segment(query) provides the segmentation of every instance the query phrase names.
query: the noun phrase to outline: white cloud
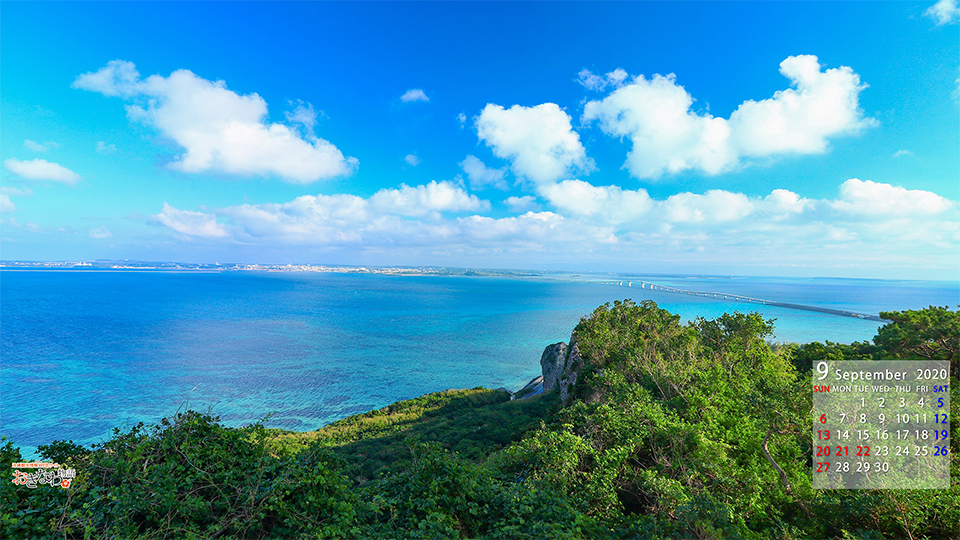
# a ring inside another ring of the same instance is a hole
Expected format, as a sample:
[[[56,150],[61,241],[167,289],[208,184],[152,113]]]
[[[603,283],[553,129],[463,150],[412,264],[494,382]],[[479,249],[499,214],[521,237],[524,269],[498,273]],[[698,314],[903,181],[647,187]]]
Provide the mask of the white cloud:
[[[908,156],[910,157],[915,156],[913,152],[909,150],[902,149],[897,151],[897,152],[893,154],[893,157],[896,158],[904,156]]]
[[[546,244],[562,241],[615,242],[611,229],[573,220],[551,212],[528,212],[520,216],[497,219],[477,215],[444,219],[439,212],[490,211],[490,204],[466,193],[451,182],[432,182],[426,185],[382,190],[368,199],[345,194],[333,195],[301,196],[288,203],[235,206],[218,210],[215,215],[177,210],[165,203],[162,212],[153,218],[180,233],[195,236],[228,239],[254,244],[275,245],[346,245],[375,249],[402,246],[425,246],[442,249],[452,247],[468,250],[471,246],[498,251],[517,248],[539,250]],[[217,223],[217,214],[227,221],[223,224]],[[533,202],[530,196],[517,201]]]
[[[29,161],[21,161],[14,158],[11,158],[4,161],[4,165],[9,171],[18,176],[25,179],[37,181],[54,181],[72,185],[78,182],[81,178],[79,175],[69,169],[58,164],[41,159],[36,159]]]
[[[141,93],[142,84],[139,79],[140,75],[132,61],[113,60],[95,73],[89,72],[79,76],[72,85],[75,88],[98,92],[107,96],[130,98]]]
[[[583,116],[585,122],[598,121],[602,130],[610,136],[629,137],[633,145],[624,166],[637,178],[655,178],[692,169],[715,175],[740,166],[743,158],[755,158],[794,153],[820,153],[826,151],[828,138],[854,133],[876,122],[865,117],[859,108],[858,95],[866,86],[860,84],[859,76],[846,66],[822,71],[815,55],[791,56],[781,63],[781,73],[791,80],[792,88],[776,92],[772,98],[757,102],[750,100],[741,104],[728,120],[692,110],[693,98],[677,83],[673,75],[656,75],[649,81],[641,75],[621,86],[602,100],[587,102]]]
[[[288,203],[282,204],[243,205],[224,209],[220,213],[236,225],[237,235],[248,241],[261,240],[268,243],[280,242],[297,245],[315,244],[359,243],[363,241],[362,224],[370,219],[367,201],[359,197],[344,194],[328,196],[302,196]]]
[[[155,74],[141,81],[133,63],[115,60],[97,72],[80,75],[74,83],[74,87],[99,92],[105,95],[122,97],[132,102],[127,108],[128,118],[153,126],[186,151],[167,165],[172,169],[193,173],[212,171],[243,176],[272,174],[291,182],[304,183],[350,174],[358,167],[356,158],[347,158],[332,144],[311,134],[315,116],[312,106],[301,103],[287,118],[305,128],[307,139],[303,138],[292,128],[284,124],[263,122],[267,115],[267,103],[257,94],[241,95],[229,90],[223,81],[208,81],[187,70],[177,70],[167,78]]]
[[[13,203],[8,195],[4,193],[0,193],[0,213],[7,213],[15,211],[16,208],[14,203]]]
[[[513,173],[537,184],[551,183],[570,175],[573,170],[589,172],[595,168],[593,161],[587,157],[578,135],[572,128],[569,116],[554,103],[546,103],[533,107],[515,105],[509,109],[493,104],[488,104],[476,119],[476,126],[479,138],[491,147],[497,157],[510,160]]]
[[[465,159],[459,165],[467,175],[471,189],[476,190],[480,190],[490,187],[502,190],[509,189],[504,177],[506,169],[497,169],[489,168],[478,158],[472,155],[467,155]]]
[[[293,111],[289,111],[285,112],[285,117],[289,123],[302,126],[305,136],[311,140],[315,138],[314,129],[317,122],[317,113],[311,104],[298,100]],[[292,101],[289,104],[294,105]]]
[[[102,239],[111,238],[114,234],[105,227],[98,227],[89,230],[89,237],[96,239]]]
[[[11,226],[17,229],[24,230],[33,233],[39,233],[43,231],[43,230],[37,223],[33,222],[22,223],[18,222],[15,218],[11,217],[4,220],[0,220],[0,223],[3,223],[5,225]]]
[[[24,140],[24,147],[31,150],[38,152],[45,152],[49,149],[44,146],[31,140]]]
[[[703,223],[707,224],[728,222],[742,219],[754,212],[754,203],[745,195],[741,193],[734,193],[722,190],[709,190],[705,194],[683,193],[672,195],[663,202],[663,207],[667,221],[678,223]]]
[[[381,212],[405,216],[424,216],[442,212],[482,211],[490,209],[490,203],[467,193],[462,189],[449,181],[437,182],[432,180],[429,184],[411,187],[403,184],[397,189],[383,189],[372,196],[369,201],[371,206]]]
[[[763,156],[781,153],[820,153],[826,150],[828,137],[855,133],[866,127],[877,124],[875,120],[864,117],[858,102],[859,92],[867,87],[861,84],[859,77],[851,68],[843,66],[822,72],[816,56],[802,55],[787,58],[780,65],[780,72],[791,81],[793,88],[776,92],[773,98],[758,102],[746,101],[731,115],[730,122],[734,143],[740,154],[748,156]]]
[[[11,196],[29,196],[33,195],[32,189],[24,188],[20,189],[7,186],[2,186],[0,189],[0,194],[3,194]]]
[[[222,225],[217,223],[217,219],[215,215],[179,210],[164,202],[161,213],[153,216],[155,220],[179,233],[191,236],[205,238],[223,238],[229,235]]]
[[[639,75],[630,83],[614,91],[602,101],[590,101],[585,106],[583,118],[586,123],[598,119],[602,131],[612,136],[630,138],[633,148],[628,154],[625,166],[633,176],[641,178],[656,178],[666,173],[676,173],[688,169],[699,169],[715,175],[733,164],[735,157],[729,143],[730,133],[726,121],[709,115],[701,116],[689,110],[693,101],[684,89],[676,84],[672,75],[666,77],[657,75],[650,81]]]
[[[571,244],[575,242],[583,242],[591,245],[616,243],[617,239],[610,228],[597,226],[568,218],[551,212],[528,212],[519,216],[496,219],[477,215],[457,219],[457,231],[462,238],[470,240],[482,246],[495,246],[501,250],[505,246],[535,251],[543,250],[546,246],[562,246],[566,244],[571,250],[580,251],[579,247]]]
[[[96,148],[97,153],[105,153],[109,154],[117,151],[116,145],[112,144],[105,144],[104,141],[98,141]]]
[[[960,9],[957,0],[940,0],[927,9],[924,14],[929,17],[935,20],[936,24],[941,26],[955,22],[960,18]]]
[[[774,189],[771,194],[765,197],[762,202],[758,202],[758,206],[764,209],[771,218],[777,220],[785,219],[800,214],[809,209],[812,209],[815,205],[814,201],[801,197],[797,194],[788,190],[782,189]]]
[[[504,202],[510,209],[514,213],[520,213],[539,210],[538,206],[536,202],[536,197],[532,196],[520,196],[522,197],[511,196],[504,200]]]
[[[12,196],[30,196],[34,194],[30,189],[26,188],[19,189],[7,186],[0,186],[0,213],[9,213],[15,211],[16,207],[10,198]]]
[[[606,186],[598,187],[580,180],[566,180],[559,183],[543,185],[539,189],[540,194],[565,214],[616,224],[634,221],[648,213],[654,207],[654,202],[645,190],[624,190],[617,186]]]
[[[695,227],[740,222],[748,218],[758,221],[780,221],[796,217],[816,208],[816,203],[788,190],[776,189],[765,197],[750,197],[744,194],[720,190],[711,190],[702,194],[687,192],[678,193],[661,200],[653,199],[645,189],[625,190],[618,186],[595,186],[580,180],[566,180],[555,184],[539,186],[539,193],[562,214],[616,226],[625,231],[651,231],[659,227],[679,225]]]
[[[387,265],[405,259],[420,265],[419,257],[433,257],[430,264],[481,266],[541,266],[547,261],[567,267],[570,263],[654,268],[672,261],[686,265],[722,263],[725,271],[812,266],[825,269],[850,267],[903,268],[930,267],[941,273],[955,272],[955,255],[960,246],[960,204],[932,193],[853,179],[843,182],[835,199],[810,199],[784,188],[757,195],[720,190],[678,193],[656,200],[644,190],[625,190],[618,186],[594,186],[577,179],[536,186],[547,212],[538,208],[535,196],[509,197],[501,204],[520,215],[498,218],[485,215],[492,207],[452,181],[382,190],[367,199],[349,194],[302,196],[286,203],[235,206],[202,213],[181,211],[166,204],[154,220],[185,236],[212,238],[259,254],[278,249],[301,250],[306,247],[377,257]]]
[[[619,68],[605,75],[599,76],[594,74],[586,69],[582,70],[578,75],[578,82],[587,89],[595,91],[602,91],[609,86],[619,88],[628,77],[627,72]]]
[[[457,120],[460,125],[461,129],[465,127],[465,124],[467,119],[465,114],[460,112],[457,116]]]
[[[368,199],[347,194],[302,196],[283,204],[244,205],[222,209],[216,213],[229,220],[229,227],[216,223],[216,216],[189,212],[187,217],[198,220],[196,224],[181,218],[161,222],[179,232],[201,236],[231,236],[245,242],[258,242],[305,245],[375,244],[382,241],[390,245],[412,242],[429,244],[431,240],[450,236],[453,225],[442,219],[441,212],[489,211],[490,203],[467,193],[451,182],[431,182],[425,185],[413,186],[402,185],[398,188],[381,190]],[[191,233],[186,230],[202,230],[205,234]],[[163,214],[171,214],[165,205]]]
[[[422,89],[410,89],[402,95],[400,99],[405,102],[409,102],[420,101],[429,102],[429,99]]]
[[[410,155],[405,156],[404,161],[411,166],[417,166],[421,161],[418,157],[412,154],[408,154]]]
[[[61,145],[53,141],[46,141],[42,144],[36,142],[31,140],[24,140],[24,147],[33,151],[38,152],[45,152],[52,148],[57,148]]]
[[[921,190],[908,190],[902,187],[868,180],[864,181],[854,178],[843,183],[840,188],[840,198],[830,204],[836,209],[851,214],[888,217],[897,216],[926,216],[938,214],[948,209],[953,204],[946,199],[932,192]]]

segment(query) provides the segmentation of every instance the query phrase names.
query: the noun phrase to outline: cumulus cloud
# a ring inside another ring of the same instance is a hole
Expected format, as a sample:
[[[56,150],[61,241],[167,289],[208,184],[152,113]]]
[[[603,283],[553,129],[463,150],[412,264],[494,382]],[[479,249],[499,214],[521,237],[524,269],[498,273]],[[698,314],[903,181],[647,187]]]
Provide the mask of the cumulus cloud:
[[[418,157],[412,154],[407,154],[409,155],[405,156],[404,161],[411,166],[417,166],[421,161]]]
[[[828,137],[850,134],[875,124],[875,120],[865,118],[859,107],[859,92],[866,88],[852,69],[846,66],[822,71],[816,56],[803,55],[786,58],[780,65],[780,72],[791,81],[793,88],[776,92],[772,98],[760,101],[746,101],[731,115],[730,125],[735,145],[741,155],[762,156],[780,153],[820,153],[826,150]]]
[[[529,211],[539,210],[538,206],[536,202],[536,197],[527,195],[519,197],[515,196],[509,197],[503,201],[513,213],[523,213]]]
[[[656,178],[666,173],[676,173],[688,169],[699,169],[710,174],[717,174],[734,163],[735,155],[729,143],[730,131],[726,121],[709,115],[700,115],[690,110],[693,100],[683,88],[677,85],[673,76],[655,76],[649,81],[641,75],[600,101],[590,101],[585,106],[583,118],[585,122],[599,121],[602,131],[612,136],[629,138],[634,146],[628,154],[625,166],[633,176],[641,178]]]
[[[532,107],[514,106],[509,109],[493,104],[488,104],[477,118],[475,123],[479,138],[489,146],[497,157],[511,161],[511,167],[515,175],[525,178],[536,184],[551,183],[570,175],[573,171],[590,172],[596,167],[588,157],[578,135],[572,128],[569,116],[557,104],[545,103]]]
[[[215,215],[189,211],[180,210],[164,202],[161,213],[153,216],[156,221],[179,233],[193,237],[208,238],[222,238],[228,235],[224,227],[218,223]]]
[[[490,202],[479,199],[477,196],[466,193],[463,189],[448,181],[438,182],[432,181],[426,185],[410,186],[403,184],[397,189],[383,189],[372,196],[369,201],[370,205],[379,212],[388,213],[404,216],[423,216],[440,212],[457,212],[490,210]]]
[[[955,268],[955,253],[960,247],[960,204],[927,191],[906,189],[886,183],[851,179],[840,185],[836,198],[812,199],[783,188],[756,195],[723,190],[682,192],[660,198],[651,197],[645,189],[629,190],[616,186],[593,186],[583,180],[567,180],[536,186],[541,203],[550,210],[540,210],[535,196],[509,197],[501,203],[517,215],[490,217],[491,204],[467,193],[461,185],[449,181],[384,189],[367,198],[347,194],[302,196],[286,203],[248,204],[201,212],[181,211],[166,204],[153,220],[184,236],[267,249],[312,247],[374,253],[392,258],[416,254],[459,254],[456,264],[483,265],[510,263],[537,265],[548,257],[562,265],[574,261],[622,264],[685,260],[689,264],[708,264],[712,257],[729,265],[761,267],[803,265],[824,267],[851,265],[914,268],[919,260],[942,273]]]
[[[941,26],[955,22],[960,18],[960,8],[957,0],[940,0],[927,9],[924,14],[928,17],[933,18],[937,25]]]
[[[438,220],[416,220],[389,213],[361,198],[344,195],[326,196],[303,196],[287,204],[246,205],[224,209],[221,214],[230,218],[239,240],[247,242],[281,242],[293,245],[340,246],[375,249],[404,249],[413,246],[435,249],[502,250],[539,250],[555,242],[594,242],[611,241],[611,230],[579,222],[551,212],[528,212],[519,216],[496,218],[474,215]]]
[[[155,127],[163,135],[186,150],[167,165],[172,169],[190,173],[215,172],[246,176],[275,175],[290,182],[305,183],[351,174],[357,167],[356,158],[345,158],[340,150],[327,141],[312,135],[316,115],[311,105],[300,102],[296,109],[287,116],[288,120],[304,128],[306,139],[286,124],[266,123],[267,104],[258,94],[240,95],[228,89],[225,82],[206,80],[187,70],[174,71],[169,77],[154,75],[142,80],[133,63],[114,59],[97,72],[80,75],[72,85],[77,88],[123,98],[131,103],[126,107],[129,119]]]
[[[921,190],[909,190],[902,187],[868,180],[864,181],[854,178],[843,183],[840,188],[840,198],[830,204],[836,209],[846,213],[870,216],[888,216],[935,215],[947,210],[951,205],[950,201],[932,192]]]
[[[654,207],[654,202],[645,190],[624,190],[617,186],[595,186],[580,180],[566,180],[559,183],[543,185],[539,190],[540,194],[565,214],[597,220],[607,223],[621,223],[633,221],[648,213]]]
[[[303,196],[283,204],[244,205],[226,208],[211,214],[178,210],[164,203],[163,211],[153,218],[177,232],[199,237],[220,238],[229,236],[246,241],[262,239],[298,244],[362,242],[369,233],[381,238],[388,233],[401,235],[418,227],[418,223],[436,223],[429,227],[432,235],[441,234],[446,225],[441,221],[442,213],[479,212],[490,210],[490,203],[467,193],[454,183],[432,181],[426,185],[408,186],[402,183],[399,187],[380,190],[368,199],[348,194]],[[217,214],[229,222],[225,225],[217,222]]]
[[[593,225],[570,219],[551,212],[528,212],[519,216],[502,218],[498,219],[476,215],[457,219],[458,233],[468,239],[483,245],[497,245],[506,242],[510,245],[532,250],[540,250],[546,245],[552,245],[576,242],[588,242],[592,244],[615,244],[617,240],[611,228]]]
[[[604,132],[612,136],[629,138],[633,145],[624,166],[637,178],[655,178],[688,170],[696,170],[713,175],[739,167],[744,159],[791,154],[822,153],[828,149],[828,138],[851,134],[876,123],[873,119],[865,118],[858,101],[859,92],[865,88],[854,71],[846,66],[822,71],[815,55],[790,56],[780,64],[780,72],[791,81],[792,88],[776,92],[772,98],[760,101],[747,100],[727,119],[692,111],[693,99],[676,81],[673,75],[655,75],[649,80],[641,75],[613,91],[605,99],[590,101],[585,105],[583,117],[584,122],[597,121]]]
[[[901,149],[894,153],[893,156],[895,158],[906,156],[910,157],[915,156],[913,152],[909,150]]]
[[[362,225],[370,220],[367,201],[357,196],[344,194],[340,195],[301,196],[288,203],[279,204],[243,205],[224,209],[219,212],[234,224],[235,235],[246,241],[278,242],[298,245],[352,243],[363,242]]]
[[[465,127],[466,122],[467,118],[465,114],[460,112],[457,116],[457,120],[460,125],[461,129]]]
[[[745,218],[754,211],[754,203],[745,195],[741,193],[734,193],[722,190],[709,190],[705,194],[681,193],[670,196],[662,203],[666,220],[675,223],[703,223],[708,224],[721,223],[739,220]]]
[[[785,189],[774,189],[768,196],[760,197],[722,190],[710,190],[703,193],[681,192],[662,199],[653,199],[645,189],[627,190],[617,186],[595,186],[580,180],[566,180],[558,183],[540,186],[538,191],[541,196],[562,214],[593,222],[617,227],[620,231],[646,233],[662,229],[671,230],[679,226],[691,230],[706,227],[739,223],[771,223],[800,218],[806,212],[810,219],[815,219],[818,203]]]
[[[578,82],[587,89],[595,91],[602,91],[609,87],[619,88],[628,77],[627,72],[619,68],[602,76],[596,75],[586,69],[582,70],[578,75]]]
[[[69,169],[58,164],[41,159],[36,159],[29,161],[21,161],[15,158],[11,158],[4,161],[4,165],[9,171],[18,176],[25,179],[37,181],[53,181],[71,185],[77,183],[81,178],[79,175]]]
[[[128,98],[142,93],[140,75],[135,66],[132,62],[117,60],[113,60],[96,72],[89,72],[79,76],[72,85],[75,88],[97,92],[107,96]]]
[[[480,190],[490,187],[502,190],[508,189],[508,185],[504,178],[506,170],[489,168],[478,158],[472,155],[467,155],[465,159],[459,165],[467,175],[471,189],[476,190]]]
[[[783,189],[774,189],[771,194],[766,196],[762,202],[758,202],[757,206],[763,208],[773,220],[779,220],[785,219],[800,214],[809,209],[811,209],[815,206],[815,202],[809,199],[803,198],[796,193]]]
[[[775,189],[765,196],[755,196],[723,190],[709,190],[703,193],[680,192],[663,199],[654,199],[643,189],[625,190],[617,186],[595,186],[580,180],[568,180],[539,187],[538,193],[562,214],[601,223],[618,226],[622,230],[648,232],[662,225],[696,228],[717,225],[767,226],[815,222],[830,223],[854,223],[875,228],[877,221],[904,218],[915,220],[939,219],[947,210],[956,209],[956,204],[932,192],[920,190],[911,190],[885,183],[849,179],[841,185],[837,199],[813,200],[786,189]]]
[[[404,102],[413,102],[418,101],[429,102],[429,99],[422,89],[410,89],[402,95],[400,99]]]

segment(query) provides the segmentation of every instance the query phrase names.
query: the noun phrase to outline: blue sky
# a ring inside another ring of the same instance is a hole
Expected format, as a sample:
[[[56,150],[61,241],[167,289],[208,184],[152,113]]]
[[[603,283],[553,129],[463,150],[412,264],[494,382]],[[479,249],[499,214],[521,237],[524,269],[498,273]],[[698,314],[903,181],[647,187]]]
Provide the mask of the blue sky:
[[[7,260],[131,259],[167,261],[411,265],[676,273],[957,279],[960,266],[960,25],[956,0],[909,2],[334,3],[330,2],[4,3],[0,37],[0,258]]]

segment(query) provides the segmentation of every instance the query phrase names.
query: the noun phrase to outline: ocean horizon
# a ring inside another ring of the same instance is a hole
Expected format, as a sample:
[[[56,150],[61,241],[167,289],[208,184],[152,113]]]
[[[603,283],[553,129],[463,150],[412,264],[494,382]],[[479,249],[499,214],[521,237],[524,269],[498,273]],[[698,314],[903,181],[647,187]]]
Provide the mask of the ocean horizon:
[[[36,447],[60,439],[89,446],[107,439],[113,428],[153,423],[189,408],[218,415],[226,425],[238,426],[268,418],[267,426],[303,431],[314,430],[336,420],[430,392],[479,386],[517,390],[540,372],[539,357],[545,345],[568,340],[576,322],[602,304],[624,299],[651,300],[689,322],[697,317],[714,318],[726,312],[756,312],[776,320],[773,341],[803,343],[813,341],[849,342],[870,340],[884,322],[764,304],[681,294],[638,286],[651,283],[683,290],[717,293],[868,315],[938,305],[954,308],[960,300],[960,284],[951,282],[833,278],[797,278],[631,274],[545,273],[534,275],[387,275],[368,273],[225,271],[141,271],[0,269],[0,367],[4,394],[0,430],[28,457],[35,457]]]

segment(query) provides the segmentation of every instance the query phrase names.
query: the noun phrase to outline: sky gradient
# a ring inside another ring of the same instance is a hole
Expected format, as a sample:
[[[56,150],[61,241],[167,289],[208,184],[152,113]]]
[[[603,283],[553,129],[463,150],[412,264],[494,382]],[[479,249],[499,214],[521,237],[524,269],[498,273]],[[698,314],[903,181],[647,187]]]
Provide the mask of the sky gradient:
[[[275,2],[4,3],[0,23],[0,258],[7,260],[135,259],[153,261],[440,266],[712,274],[960,280],[960,30],[957,2],[869,2],[391,3]]]

